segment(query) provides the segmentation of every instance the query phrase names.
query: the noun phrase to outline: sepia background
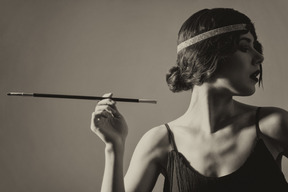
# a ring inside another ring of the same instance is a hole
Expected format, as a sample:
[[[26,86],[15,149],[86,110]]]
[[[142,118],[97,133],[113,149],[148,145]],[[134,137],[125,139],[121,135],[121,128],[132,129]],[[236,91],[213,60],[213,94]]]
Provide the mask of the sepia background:
[[[288,35],[288,0],[255,0],[251,1],[229,0],[160,0],[156,1],[124,0],[98,0],[0,0],[0,145],[0,191],[11,192],[49,192],[53,191],[70,192],[92,192],[99,191],[104,167],[104,144],[90,130],[90,117],[97,101],[19,97],[8,97],[6,92],[17,91],[83,95],[101,95],[107,92],[113,92],[115,97],[149,98],[158,100],[158,104],[146,104],[118,103],[118,108],[126,118],[130,130],[127,141],[124,166],[126,171],[135,146],[143,134],[151,128],[175,119],[185,112],[190,100],[190,92],[176,93],[170,92],[165,81],[165,74],[176,61],[176,40],[178,31],[182,23],[193,13],[204,8],[226,7],[233,8],[246,14],[254,21],[259,38],[264,47],[264,88],[258,88],[256,94],[250,97],[235,99],[251,104],[261,106],[276,106],[288,110],[287,65]],[[288,160],[283,158],[283,168],[286,178],[288,178]],[[154,191],[162,191],[163,178],[161,175]]]

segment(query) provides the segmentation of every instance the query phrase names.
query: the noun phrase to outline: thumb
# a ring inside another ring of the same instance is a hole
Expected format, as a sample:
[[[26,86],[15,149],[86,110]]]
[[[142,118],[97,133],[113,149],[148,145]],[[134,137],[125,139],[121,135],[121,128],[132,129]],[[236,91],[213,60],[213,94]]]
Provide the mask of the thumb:
[[[120,113],[119,112],[115,104],[117,103],[115,101],[113,105],[109,105],[117,112],[117,116],[119,116]],[[102,97],[108,98],[112,98],[113,101],[112,95],[113,97],[113,93],[105,93]]]
[[[113,95],[113,93],[106,93],[101,97],[111,98]]]

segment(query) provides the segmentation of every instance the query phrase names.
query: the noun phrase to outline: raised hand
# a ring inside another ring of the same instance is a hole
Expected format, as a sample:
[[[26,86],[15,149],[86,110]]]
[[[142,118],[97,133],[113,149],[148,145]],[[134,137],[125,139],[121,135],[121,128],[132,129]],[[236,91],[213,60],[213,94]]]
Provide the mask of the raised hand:
[[[124,118],[119,112],[116,106],[116,104],[112,97],[112,93],[108,93],[103,95],[103,97],[107,97],[107,99],[104,99],[98,102],[95,108],[95,110],[92,114],[91,123],[91,130],[97,135],[98,135],[105,144],[111,144],[114,146],[124,146],[125,142],[128,132],[127,124]]]

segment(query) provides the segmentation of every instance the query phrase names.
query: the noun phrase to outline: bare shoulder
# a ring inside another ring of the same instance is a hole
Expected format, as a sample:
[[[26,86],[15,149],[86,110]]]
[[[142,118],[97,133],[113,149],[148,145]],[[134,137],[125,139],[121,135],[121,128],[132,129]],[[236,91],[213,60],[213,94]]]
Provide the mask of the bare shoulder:
[[[268,145],[272,146],[271,148],[275,149],[279,152],[283,153],[287,158],[288,154],[288,112],[285,110],[281,108],[277,107],[261,107],[258,115],[259,125],[259,126],[261,133],[265,140]],[[253,115],[257,109],[260,107],[245,104],[235,101],[235,103],[240,110],[241,112],[240,113]]]
[[[281,108],[277,107],[261,107],[261,117],[266,117],[272,115],[275,117],[281,118],[281,119],[286,117],[287,118],[288,116],[288,112],[285,110]]]
[[[259,126],[261,133],[272,141],[276,147],[281,149],[282,153],[287,157],[288,157],[288,112],[285,110],[280,108],[274,107],[262,107],[259,114]]]
[[[288,112],[285,110],[280,108],[274,107],[262,107],[260,112],[259,115],[259,124],[261,132],[266,135],[270,137],[275,139],[277,138],[281,138],[282,134],[286,132],[287,135],[288,119]]]
[[[165,163],[166,156],[168,151],[169,151],[169,139],[167,130],[164,124],[151,129],[144,134],[137,145],[135,151],[134,150],[135,155],[141,153],[140,157],[141,156],[150,159],[150,161],[156,161],[156,162],[161,164]]]
[[[143,146],[140,148],[146,148],[146,150],[151,151],[158,150],[156,151],[162,150],[166,150],[169,146],[169,141],[167,129],[164,124],[159,126],[155,127],[146,132],[142,137],[139,142],[138,145]]]
[[[152,191],[159,174],[164,172],[169,142],[167,131],[164,124],[163,125],[153,128],[145,133],[140,140],[137,145],[132,156],[128,170],[125,176],[125,185],[126,191]]]

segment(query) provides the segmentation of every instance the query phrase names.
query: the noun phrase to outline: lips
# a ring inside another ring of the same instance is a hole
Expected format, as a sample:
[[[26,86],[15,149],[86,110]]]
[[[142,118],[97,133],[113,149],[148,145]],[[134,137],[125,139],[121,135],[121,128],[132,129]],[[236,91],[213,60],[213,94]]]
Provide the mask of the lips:
[[[260,70],[258,70],[256,71],[250,75],[250,78],[255,81],[258,82],[259,80],[259,78]]]

